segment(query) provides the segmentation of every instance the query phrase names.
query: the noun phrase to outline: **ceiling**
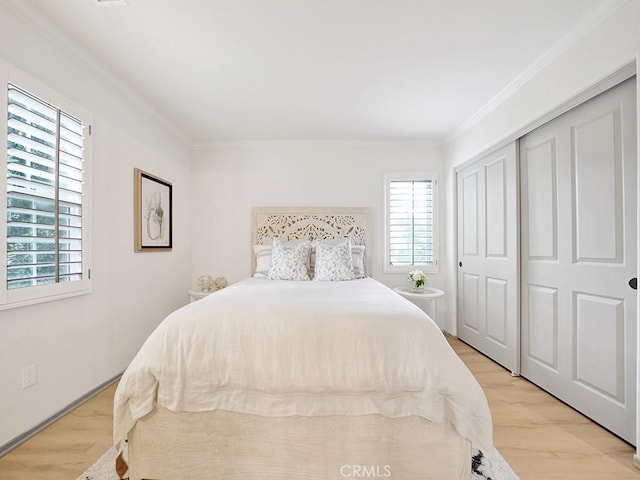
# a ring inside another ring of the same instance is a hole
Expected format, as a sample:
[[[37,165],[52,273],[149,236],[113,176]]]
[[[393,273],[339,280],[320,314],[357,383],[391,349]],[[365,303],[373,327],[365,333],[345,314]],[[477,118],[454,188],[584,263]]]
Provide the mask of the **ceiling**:
[[[95,0],[1,0],[5,4],[102,75],[148,105],[194,143],[252,140],[411,140],[442,141],[455,136],[494,104],[498,98],[557,50],[611,11],[621,0],[127,0],[128,7],[104,7]]]

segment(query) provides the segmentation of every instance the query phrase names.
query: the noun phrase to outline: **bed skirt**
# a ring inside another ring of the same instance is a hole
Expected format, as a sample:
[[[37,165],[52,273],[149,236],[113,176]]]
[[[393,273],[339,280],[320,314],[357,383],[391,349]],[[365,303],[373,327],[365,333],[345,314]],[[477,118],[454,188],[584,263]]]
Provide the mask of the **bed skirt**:
[[[418,416],[391,418],[375,415],[303,417],[266,417],[223,411],[201,412],[172,412],[159,407],[138,421],[129,435],[129,480],[185,480],[190,479],[245,480],[321,480],[367,478],[417,480],[435,479],[468,480],[471,475],[471,447],[469,441],[460,436],[450,423],[434,424]]]

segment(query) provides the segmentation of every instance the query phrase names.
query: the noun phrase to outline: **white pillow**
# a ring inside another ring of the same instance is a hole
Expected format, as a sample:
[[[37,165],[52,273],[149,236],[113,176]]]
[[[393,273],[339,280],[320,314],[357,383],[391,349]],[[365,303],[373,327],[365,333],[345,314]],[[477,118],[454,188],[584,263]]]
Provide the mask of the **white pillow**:
[[[272,245],[254,245],[253,247],[256,258],[256,267],[254,277],[258,277],[265,278],[268,274],[271,261],[272,249]]]
[[[277,238],[273,238],[273,243],[270,263],[267,277],[271,280],[299,280],[301,281],[310,279],[307,271],[309,259],[310,242],[303,242],[294,244],[284,243]]]
[[[316,247],[316,255],[313,281],[342,281],[354,279],[354,270],[350,242],[348,239],[336,245],[330,245],[324,242],[318,243]]]
[[[361,245],[351,245],[351,253],[353,264],[354,274],[354,278],[357,279],[365,278],[365,274],[364,257],[365,246]]]

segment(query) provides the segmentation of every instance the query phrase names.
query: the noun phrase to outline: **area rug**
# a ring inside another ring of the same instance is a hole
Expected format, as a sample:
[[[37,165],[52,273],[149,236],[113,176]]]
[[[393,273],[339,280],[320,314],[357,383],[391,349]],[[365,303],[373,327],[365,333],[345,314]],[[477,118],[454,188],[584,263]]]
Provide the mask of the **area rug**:
[[[472,462],[472,480],[518,480],[519,478],[513,471],[496,449],[494,452],[494,458],[490,463],[480,450],[473,449]],[[114,464],[116,456],[116,452],[115,448],[111,448],[90,468],[77,478],[77,480],[119,480],[114,468]]]

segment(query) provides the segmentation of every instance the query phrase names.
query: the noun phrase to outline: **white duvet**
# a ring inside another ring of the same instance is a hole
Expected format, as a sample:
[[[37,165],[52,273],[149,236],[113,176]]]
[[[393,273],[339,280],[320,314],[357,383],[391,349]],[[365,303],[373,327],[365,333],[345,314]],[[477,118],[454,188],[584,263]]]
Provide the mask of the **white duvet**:
[[[451,348],[435,323],[417,307],[390,289],[370,278],[344,282],[291,282],[250,278],[182,308],[169,315],[149,337],[122,377],[114,399],[114,440],[118,445],[137,421],[158,405],[173,411],[205,411],[218,409],[265,416],[359,415],[375,413],[391,417],[418,415],[434,422],[451,421],[459,433],[485,452],[492,452],[492,422],[485,396],[476,380]]]

